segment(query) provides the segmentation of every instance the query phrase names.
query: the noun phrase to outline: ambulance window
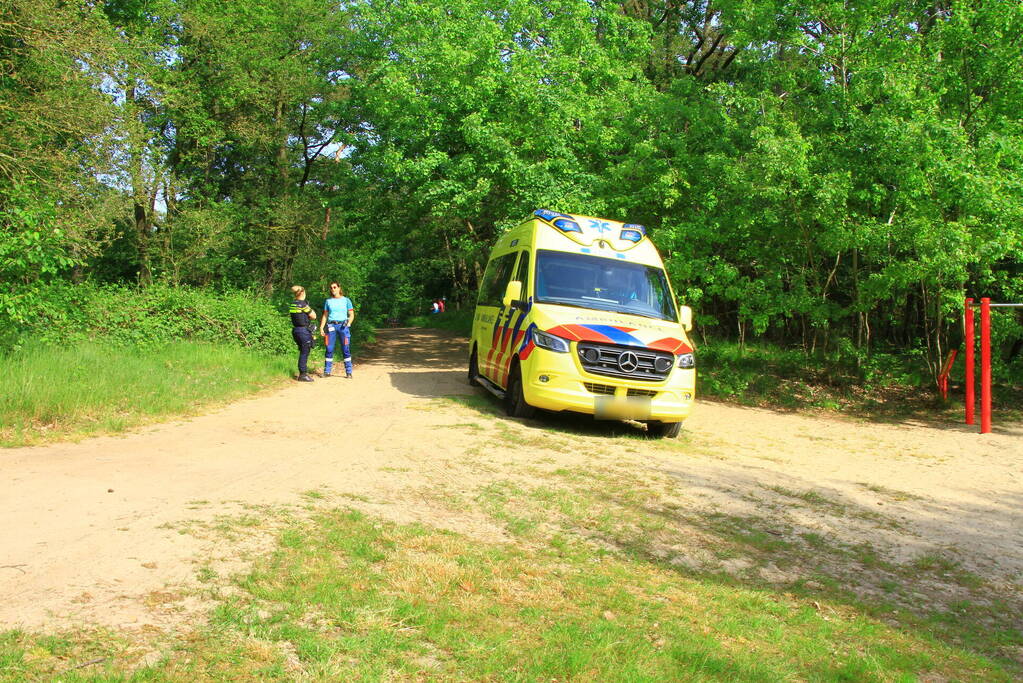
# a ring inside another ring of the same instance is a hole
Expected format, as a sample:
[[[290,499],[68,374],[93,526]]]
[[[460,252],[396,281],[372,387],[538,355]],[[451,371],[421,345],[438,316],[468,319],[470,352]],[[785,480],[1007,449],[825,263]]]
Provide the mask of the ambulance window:
[[[523,251],[519,260],[514,279],[522,283],[521,296],[524,300],[528,298],[529,276],[529,269],[530,253],[527,251]]]
[[[480,291],[478,305],[495,306],[501,306],[501,301],[510,278],[517,254],[513,252],[493,259],[488,265]]]
[[[547,303],[623,313],[672,321],[677,321],[677,316],[664,270],[658,267],[583,254],[537,250],[535,299],[536,303]]]

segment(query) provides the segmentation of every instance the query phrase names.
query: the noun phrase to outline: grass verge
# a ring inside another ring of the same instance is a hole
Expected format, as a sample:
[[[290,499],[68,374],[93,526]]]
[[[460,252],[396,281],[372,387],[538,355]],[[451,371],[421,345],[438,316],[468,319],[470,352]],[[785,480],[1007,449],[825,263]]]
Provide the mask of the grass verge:
[[[814,680],[818,681],[1011,680],[1008,674],[987,659],[909,629],[896,628],[843,605],[806,600],[795,594],[732,585],[705,577],[687,576],[670,568],[564,537],[547,544],[491,544],[420,525],[396,525],[350,510],[334,509],[283,530],[277,550],[239,580],[204,626],[163,647],[159,661],[142,661],[144,647],[104,633],[39,636],[16,631],[0,635],[0,676],[8,680],[60,676],[61,680],[383,680],[736,681]]]
[[[0,357],[0,375],[5,389],[0,395],[0,447],[29,445],[62,438],[119,431],[166,416],[192,413],[203,407],[245,395],[287,377],[294,362],[290,358],[261,356],[241,348],[175,341],[161,348],[143,350],[92,342],[72,347],[39,347]]]
[[[698,350],[698,395],[747,405],[794,410],[838,411],[870,419],[899,421],[913,419],[925,422],[959,421],[963,413],[963,361],[959,360],[953,370],[950,400],[942,400],[919,355],[875,353],[857,365],[849,359],[836,356],[808,355],[797,349],[786,349],[766,343],[741,345],[723,340],[710,340]],[[1000,379],[993,387],[993,401],[1000,420],[1023,421],[1023,362],[1018,361],[1010,367],[1001,367]]]

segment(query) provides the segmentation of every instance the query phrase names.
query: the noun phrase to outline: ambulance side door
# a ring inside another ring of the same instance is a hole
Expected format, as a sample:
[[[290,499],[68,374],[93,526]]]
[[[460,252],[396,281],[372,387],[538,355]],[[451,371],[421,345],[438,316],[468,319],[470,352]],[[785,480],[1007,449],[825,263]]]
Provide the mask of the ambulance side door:
[[[495,344],[499,342],[499,333],[505,317],[501,301],[508,283],[511,279],[518,252],[513,252],[494,257],[488,265],[481,286],[474,319],[473,337],[476,341],[477,361],[480,374],[497,383],[501,373],[495,357]]]
[[[499,327],[493,340],[494,346],[492,360],[497,373],[492,379],[499,387],[506,388],[513,359],[517,353],[523,337],[528,314],[521,302],[528,301],[530,255],[530,251],[520,251],[514,276],[510,280],[519,282],[521,287],[518,299],[519,306],[503,306],[504,291],[502,294],[502,306],[499,313]]]
[[[520,253],[513,280],[521,283],[519,300],[521,308],[512,307],[503,311],[508,317],[508,326],[505,332],[505,340],[501,343],[507,352],[504,357],[504,378],[506,382],[512,360],[521,345],[528,326],[529,319],[530,285],[530,275],[531,263],[529,250],[525,250]]]

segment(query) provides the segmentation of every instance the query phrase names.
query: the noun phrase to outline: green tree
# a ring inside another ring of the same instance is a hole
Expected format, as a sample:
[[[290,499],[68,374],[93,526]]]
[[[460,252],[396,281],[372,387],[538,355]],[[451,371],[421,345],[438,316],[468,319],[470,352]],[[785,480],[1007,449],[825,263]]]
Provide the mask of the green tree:
[[[289,279],[300,247],[322,233],[324,189],[315,169],[326,157],[342,131],[348,126],[339,42],[347,30],[343,13],[334,2],[303,0],[283,6],[262,0],[227,5],[203,0],[182,0],[179,41],[167,105],[175,134],[171,163],[180,185],[169,206],[172,221],[190,210],[206,211],[226,202],[235,207],[232,244],[221,246],[257,270],[267,290]]]
[[[50,275],[70,267],[94,253],[107,223],[106,209],[109,197],[95,177],[109,168],[105,135],[110,116],[109,99],[102,91],[104,69],[116,42],[102,15],[90,3],[10,0],[0,5],[0,243],[5,254],[1,270],[4,282],[24,286],[43,273]]]

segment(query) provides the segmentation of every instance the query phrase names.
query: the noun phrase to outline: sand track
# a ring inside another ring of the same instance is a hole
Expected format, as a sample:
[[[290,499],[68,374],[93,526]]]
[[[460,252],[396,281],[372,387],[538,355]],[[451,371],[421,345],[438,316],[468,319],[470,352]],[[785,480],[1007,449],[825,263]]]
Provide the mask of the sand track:
[[[0,452],[0,514],[5,530],[0,545],[0,628],[52,629],[67,625],[172,626],[190,613],[188,599],[167,591],[197,585],[196,568],[215,562],[229,569],[243,549],[181,530],[190,523],[212,524],[223,514],[261,515],[259,506],[301,506],[313,489],[357,501],[366,510],[400,521],[420,520],[490,539],[501,539],[501,530],[475,514],[454,515],[420,495],[425,488],[447,487],[467,495],[503,474],[465,465],[479,448],[477,430],[457,428],[470,409],[436,398],[475,392],[464,381],[465,341],[433,330],[385,329],[371,359],[357,359],[355,380],[332,378],[307,385],[295,383],[188,420],[169,422],[124,435]],[[816,491],[846,505],[883,510],[905,524],[880,542],[895,559],[906,560],[928,552],[953,551],[974,571],[1017,592],[1023,572],[1023,428],[999,426],[987,437],[954,425],[944,429],[912,424],[873,424],[701,402],[686,427],[686,447],[644,449],[644,441],[629,440],[630,449],[603,448],[615,436],[598,431],[577,436],[582,447],[547,453],[541,444],[515,450],[515,458],[526,464],[549,460],[583,467],[593,460],[672,480],[679,494],[708,509],[744,515],[751,490]],[[510,423],[543,440],[547,422]],[[870,529],[827,529],[850,543]],[[267,535],[249,546],[251,552],[270,546]],[[168,610],[160,595],[170,595],[177,608]],[[505,420],[476,413],[474,419]],[[808,518],[808,527],[827,523]]]

